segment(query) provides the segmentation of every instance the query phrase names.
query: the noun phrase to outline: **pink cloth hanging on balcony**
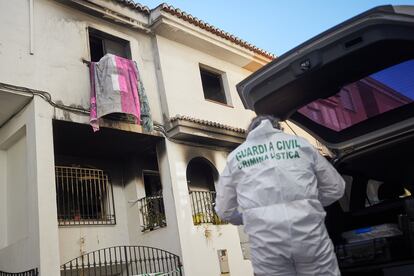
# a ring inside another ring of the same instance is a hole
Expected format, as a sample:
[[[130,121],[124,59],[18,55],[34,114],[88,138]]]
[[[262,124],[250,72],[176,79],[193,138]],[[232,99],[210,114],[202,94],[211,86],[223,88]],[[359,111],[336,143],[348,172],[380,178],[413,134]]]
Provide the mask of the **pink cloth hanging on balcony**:
[[[91,86],[90,105],[90,123],[94,131],[99,131],[99,118],[111,113],[124,113],[134,115],[137,124],[139,124],[141,112],[140,107],[140,101],[138,91],[138,72],[134,61],[110,54],[106,54],[99,62],[91,62],[90,67]]]

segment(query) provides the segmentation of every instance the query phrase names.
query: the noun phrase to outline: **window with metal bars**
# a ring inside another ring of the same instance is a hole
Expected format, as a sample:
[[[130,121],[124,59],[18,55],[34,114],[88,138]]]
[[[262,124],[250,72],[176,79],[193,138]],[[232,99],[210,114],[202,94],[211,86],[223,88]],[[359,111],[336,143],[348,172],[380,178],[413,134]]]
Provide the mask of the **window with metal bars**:
[[[73,167],[56,166],[55,168],[58,217],[58,222],[60,226],[79,225],[111,225],[116,223],[114,203],[113,190],[108,174],[102,170],[96,169]]]
[[[160,176],[158,171],[144,170],[143,173],[143,177],[146,197],[142,198],[138,200],[139,207],[141,214],[142,222],[141,220],[142,232],[150,231],[167,226],[166,221],[165,209],[164,204],[162,193],[162,186]]]
[[[192,208],[193,221],[194,225],[199,225],[205,223],[211,223],[216,225],[227,224],[227,222],[220,219],[216,212],[214,208],[216,196],[216,191],[190,191],[190,200]]]
[[[215,186],[215,182],[218,178],[218,173],[216,169],[206,158],[196,157],[189,162],[186,173],[192,211],[193,221],[194,225],[197,225],[205,223],[210,223],[218,225],[221,224],[226,224],[226,222],[220,219],[215,211],[214,206],[216,197]]]

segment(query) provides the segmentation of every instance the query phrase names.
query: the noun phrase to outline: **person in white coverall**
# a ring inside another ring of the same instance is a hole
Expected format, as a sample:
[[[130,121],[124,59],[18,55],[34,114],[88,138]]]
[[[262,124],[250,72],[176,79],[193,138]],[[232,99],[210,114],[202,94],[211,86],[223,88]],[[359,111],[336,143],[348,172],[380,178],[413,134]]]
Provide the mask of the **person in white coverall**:
[[[236,225],[244,224],[245,232],[249,235],[251,250],[251,259],[256,276],[299,275],[340,275],[336,257],[324,223],[325,212],[323,206],[328,206],[343,196],[345,184],[344,180],[327,160],[308,142],[303,138],[287,134],[278,129],[278,120],[270,116],[260,116],[252,120],[246,140],[228,156],[226,167],[218,180],[215,210],[220,218]]]

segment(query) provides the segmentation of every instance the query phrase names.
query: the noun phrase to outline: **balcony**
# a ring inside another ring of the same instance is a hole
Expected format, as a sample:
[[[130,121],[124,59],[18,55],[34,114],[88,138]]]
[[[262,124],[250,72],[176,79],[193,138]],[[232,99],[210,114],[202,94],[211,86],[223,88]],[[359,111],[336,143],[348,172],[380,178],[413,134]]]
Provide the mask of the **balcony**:
[[[142,232],[151,231],[160,228],[166,227],[166,219],[164,206],[163,197],[161,196],[152,196],[150,197],[145,197],[138,200],[138,204],[140,211],[142,220],[141,222]]]
[[[210,223],[216,225],[221,225],[228,223],[220,219],[214,209],[215,200],[216,196],[216,191],[190,191],[190,197],[192,209],[192,214],[194,225],[199,225],[205,223]]]

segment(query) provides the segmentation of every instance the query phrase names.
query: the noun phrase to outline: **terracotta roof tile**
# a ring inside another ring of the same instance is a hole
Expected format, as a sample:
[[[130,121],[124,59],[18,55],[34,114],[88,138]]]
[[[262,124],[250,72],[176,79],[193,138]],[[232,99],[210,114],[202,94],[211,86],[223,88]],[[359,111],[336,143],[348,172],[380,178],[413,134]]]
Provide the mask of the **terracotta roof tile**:
[[[165,3],[158,5],[161,10],[173,15],[177,17],[194,25],[232,42],[253,52],[268,58],[270,59],[274,59],[277,57],[269,52],[259,48],[248,42],[231,34],[213,26],[213,25],[207,23],[179,9]],[[114,1],[128,7],[139,11],[148,14],[152,11],[148,7],[140,4],[131,0],[112,0]]]
[[[147,6],[143,5],[140,4],[134,1],[130,0],[112,0],[119,3],[120,4],[125,6],[139,11],[148,14],[150,13],[150,9]]]
[[[247,133],[246,132],[246,130],[241,128],[238,128],[226,125],[216,122],[206,120],[198,119],[189,116],[177,115],[174,117],[170,118],[170,122],[181,120],[196,123],[207,126],[212,126],[218,128],[227,130],[243,134]]]
[[[179,9],[165,3],[159,5],[163,11],[167,12],[192,24],[210,32],[241,46],[266,57],[270,59],[276,58],[276,56],[245,41],[231,34],[213,26],[191,15],[184,12]]]

